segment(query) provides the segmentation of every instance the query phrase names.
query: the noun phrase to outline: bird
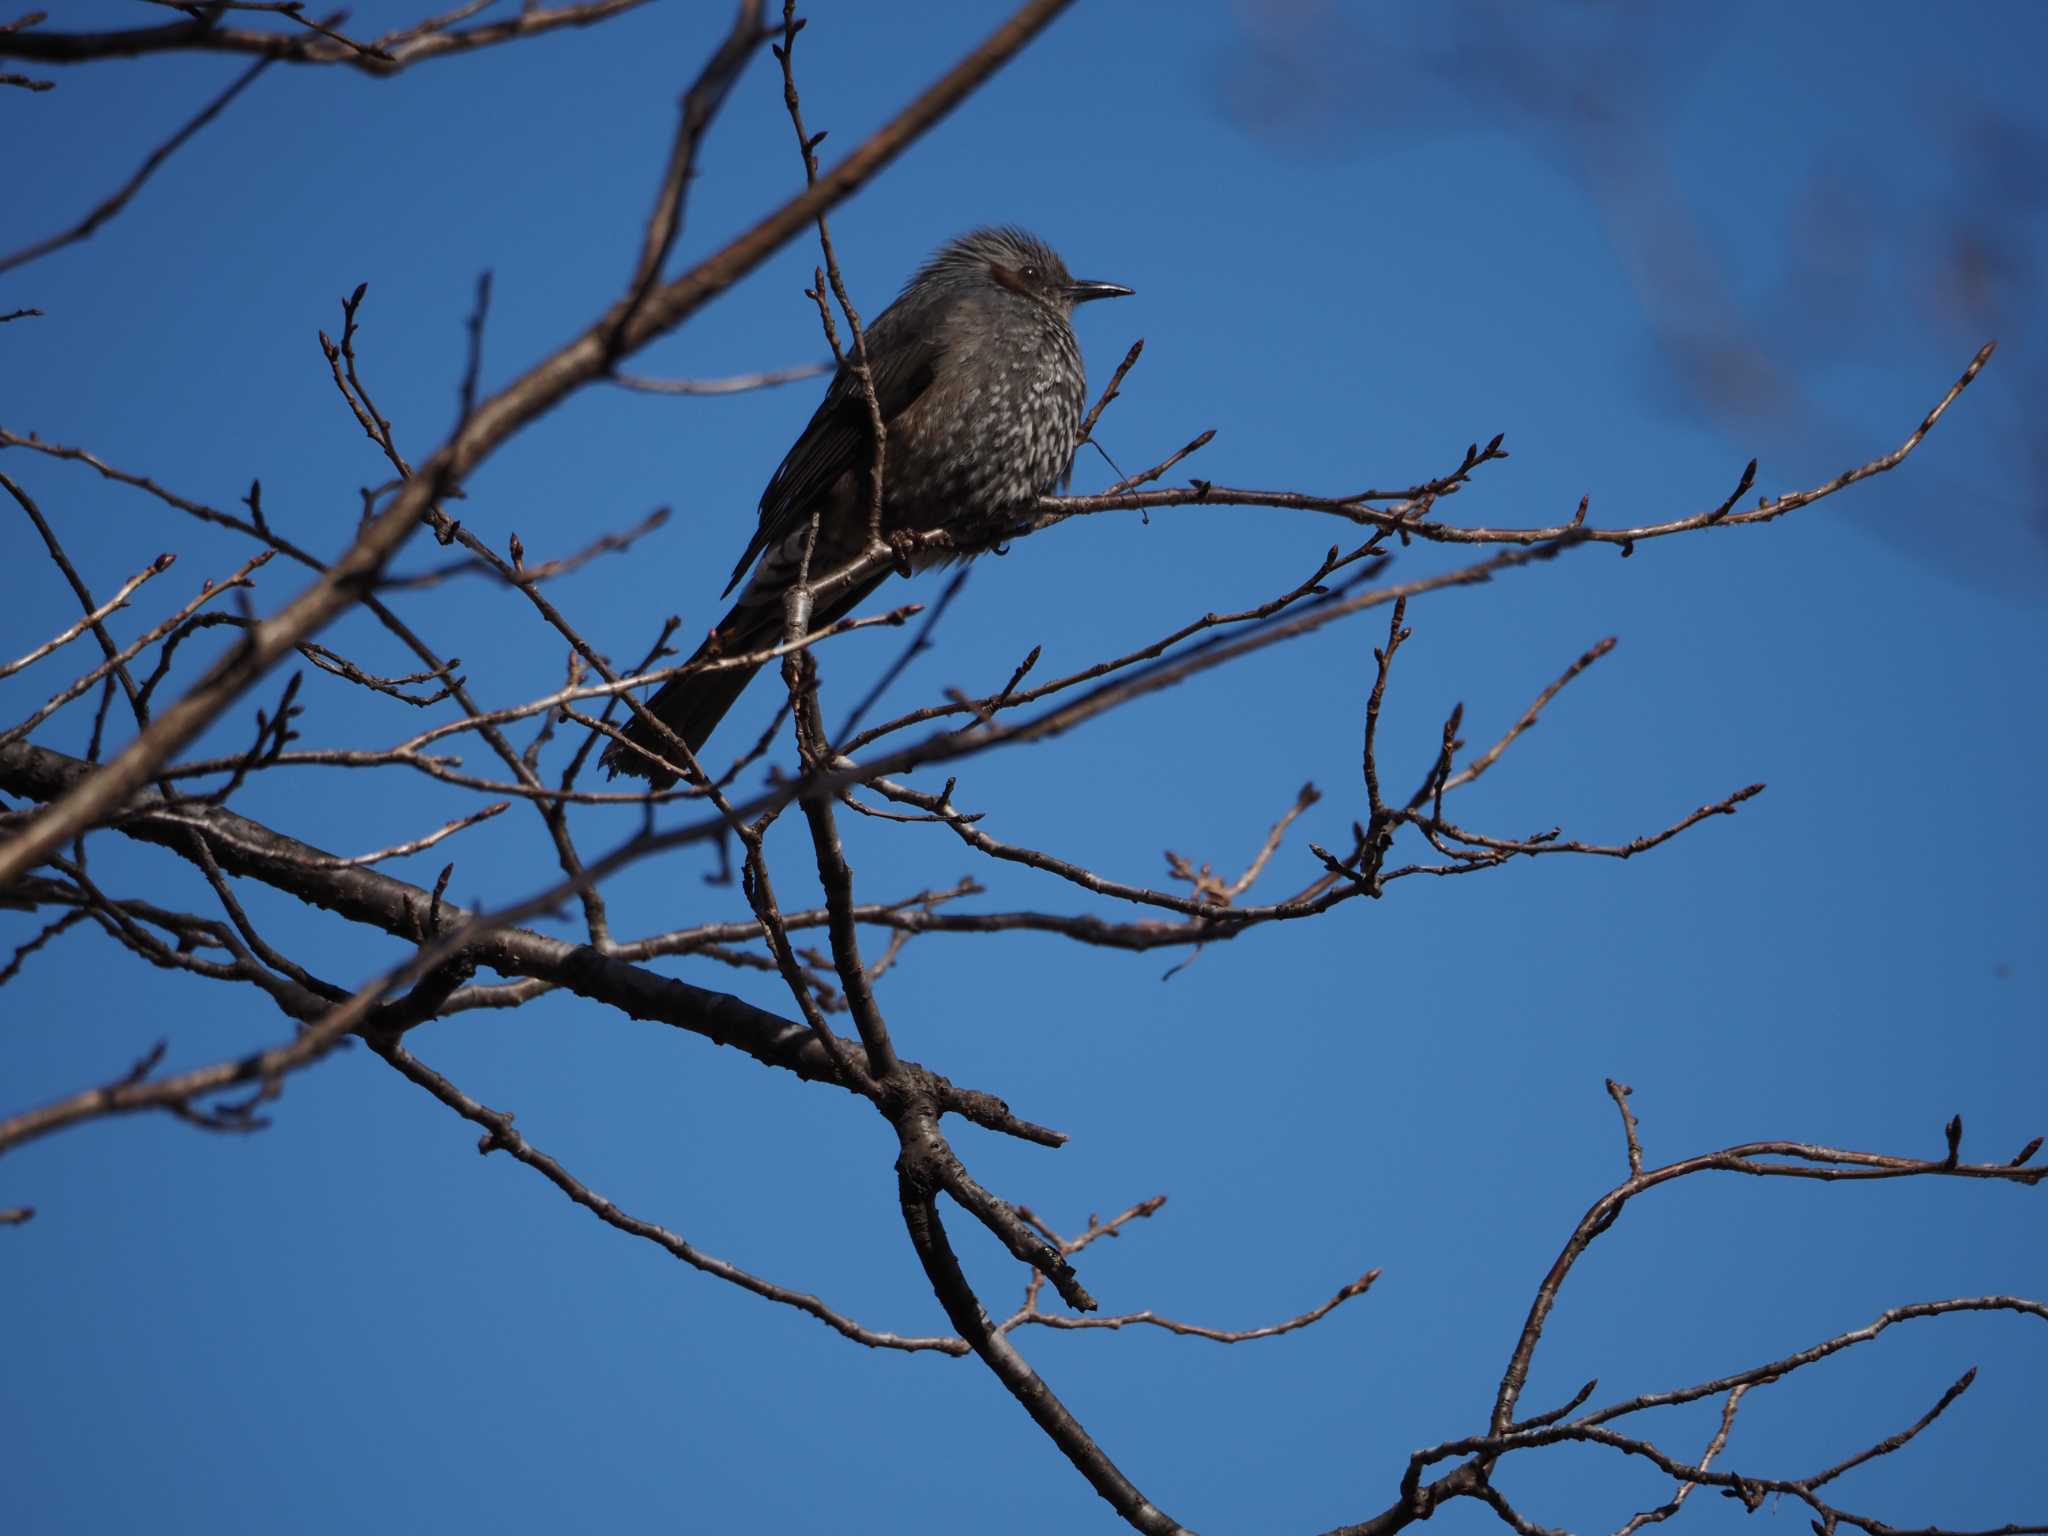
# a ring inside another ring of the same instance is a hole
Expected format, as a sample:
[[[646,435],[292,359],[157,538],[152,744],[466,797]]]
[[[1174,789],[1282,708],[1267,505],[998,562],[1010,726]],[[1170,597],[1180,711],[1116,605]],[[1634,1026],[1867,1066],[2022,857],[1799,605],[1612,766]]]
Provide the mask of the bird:
[[[908,561],[912,569],[970,557],[998,544],[1027,518],[1036,499],[1068,479],[1079,440],[1087,377],[1070,316],[1077,305],[1135,292],[1119,283],[1073,279],[1061,257],[1039,237],[1012,225],[975,229],[940,246],[864,331],[864,352],[885,433],[881,530],[884,536],[946,531],[949,549],[921,551]],[[813,581],[852,561],[869,546],[874,458],[873,412],[851,359],[842,360],[813,416],[773,473],[759,501],[758,525],[722,597],[752,572],[734,605],[684,666],[772,649],[785,633],[785,598],[800,577],[815,518],[809,569]],[[647,701],[646,709],[697,754],[762,663],[675,675]],[[675,782],[676,748],[637,714],[601,759],[609,773],[642,777],[658,790]],[[817,596],[808,626],[814,630],[846,616],[892,573],[886,567]]]

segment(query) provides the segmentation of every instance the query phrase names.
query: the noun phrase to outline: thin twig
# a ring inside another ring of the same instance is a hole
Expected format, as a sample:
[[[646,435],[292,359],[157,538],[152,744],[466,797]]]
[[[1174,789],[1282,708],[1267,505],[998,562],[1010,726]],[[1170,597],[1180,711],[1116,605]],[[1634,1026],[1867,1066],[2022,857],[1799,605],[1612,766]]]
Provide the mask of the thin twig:
[[[139,167],[117,190],[93,209],[79,223],[0,258],[0,273],[5,273],[67,245],[83,241],[122,210],[165,160],[222,111],[273,62],[267,58],[258,60],[165,141],[152,150]],[[22,39],[47,39],[61,34],[23,33],[0,38],[0,52],[13,52]]]

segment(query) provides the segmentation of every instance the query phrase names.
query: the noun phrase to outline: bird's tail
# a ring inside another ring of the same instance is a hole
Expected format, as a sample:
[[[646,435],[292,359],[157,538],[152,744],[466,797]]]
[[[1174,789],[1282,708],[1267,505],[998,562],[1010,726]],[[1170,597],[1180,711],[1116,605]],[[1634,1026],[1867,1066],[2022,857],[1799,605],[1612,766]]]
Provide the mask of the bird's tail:
[[[643,707],[696,754],[700,754],[713,732],[764,663],[678,674],[665,683]],[[750,587],[685,665],[750,655],[777,646],[784,634],[784,604],[768,582]],[[686,767],[675,747],[637,714],[624,726],[624,741],[612,739],[600,762],[610,775],[625,774],[648,779],[655,789],[666,789],[677,780],[676,768]],[[836,600],[823,605],[811,617],[813,630],[844,617],[881,582],[878,576]]]
[[[758,664],[679,674],[662,685],[644,707],[695,754],[700,753],[718,725],[760,668]],[[678,750],[637,713],[624,727],[624,742],[613,738],[600,761],[608,773],[647,778],[656,789],[666,788],[678,778],[673,767],[685,767]],[[693,666],[723,657],[739,657],[774,646],[781,637],[782,620],[779,608],[764,604],[742,604],[732,610],[684,665]]]

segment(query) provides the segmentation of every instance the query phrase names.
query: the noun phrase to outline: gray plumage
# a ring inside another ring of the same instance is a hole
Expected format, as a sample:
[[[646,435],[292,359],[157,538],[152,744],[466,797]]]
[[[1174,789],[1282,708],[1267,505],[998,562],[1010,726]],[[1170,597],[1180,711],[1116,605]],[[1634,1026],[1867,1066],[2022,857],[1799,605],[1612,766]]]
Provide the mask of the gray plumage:
[[[882,520],[884,533],[948,530],[956,548],[918,562],[968,557],[998,542],[1027,516],[1032,503],[1070,474],[1085,400],[1085,369],[1069,318],[1075,304],[1132,291],[1114,284],[1074,280],[1052,248],[1018,228],[977,229],[941,247],[865,331],[867,356],[886,435]],[[784,596],[796,580],[814,514],[819,525],[810,568],[814,580],[857,556],[867,542],[874,452],[870,410],[857,378],[842,364],[813,417],[763,490],[757,531],[735,569],[728,593],[756,566],[739,599],[690,661],[745,655],[775,645],[784,631]],[[678,677],[663,685],[646,707],[697,753],[757,669],[748,666]],[[604,767],[669,785],[675,775],[642,753],[614,740],[603,756]],[[809,621],[814,629],[846,615],[887,578],[886,570],[819,602]],[[675,751],[636,716],[624,731],[628,741],[673,762]]]

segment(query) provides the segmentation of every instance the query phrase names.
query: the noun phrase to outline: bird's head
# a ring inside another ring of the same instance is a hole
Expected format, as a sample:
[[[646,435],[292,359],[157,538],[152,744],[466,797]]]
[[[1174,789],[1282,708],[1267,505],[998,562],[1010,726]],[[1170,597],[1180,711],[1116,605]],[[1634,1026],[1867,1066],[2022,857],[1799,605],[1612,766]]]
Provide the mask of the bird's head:
[[[990,286],[1045,306],[1065,317],[1075,305],[1097,299],[1131,295],[1133,289],[1113,283],[1072,278],[1060,256],[1040,239],[1012,225],[977,230],[957,238],[940,249],[910,283],[911,290],[932,281],[947,286],[977,287]]]

